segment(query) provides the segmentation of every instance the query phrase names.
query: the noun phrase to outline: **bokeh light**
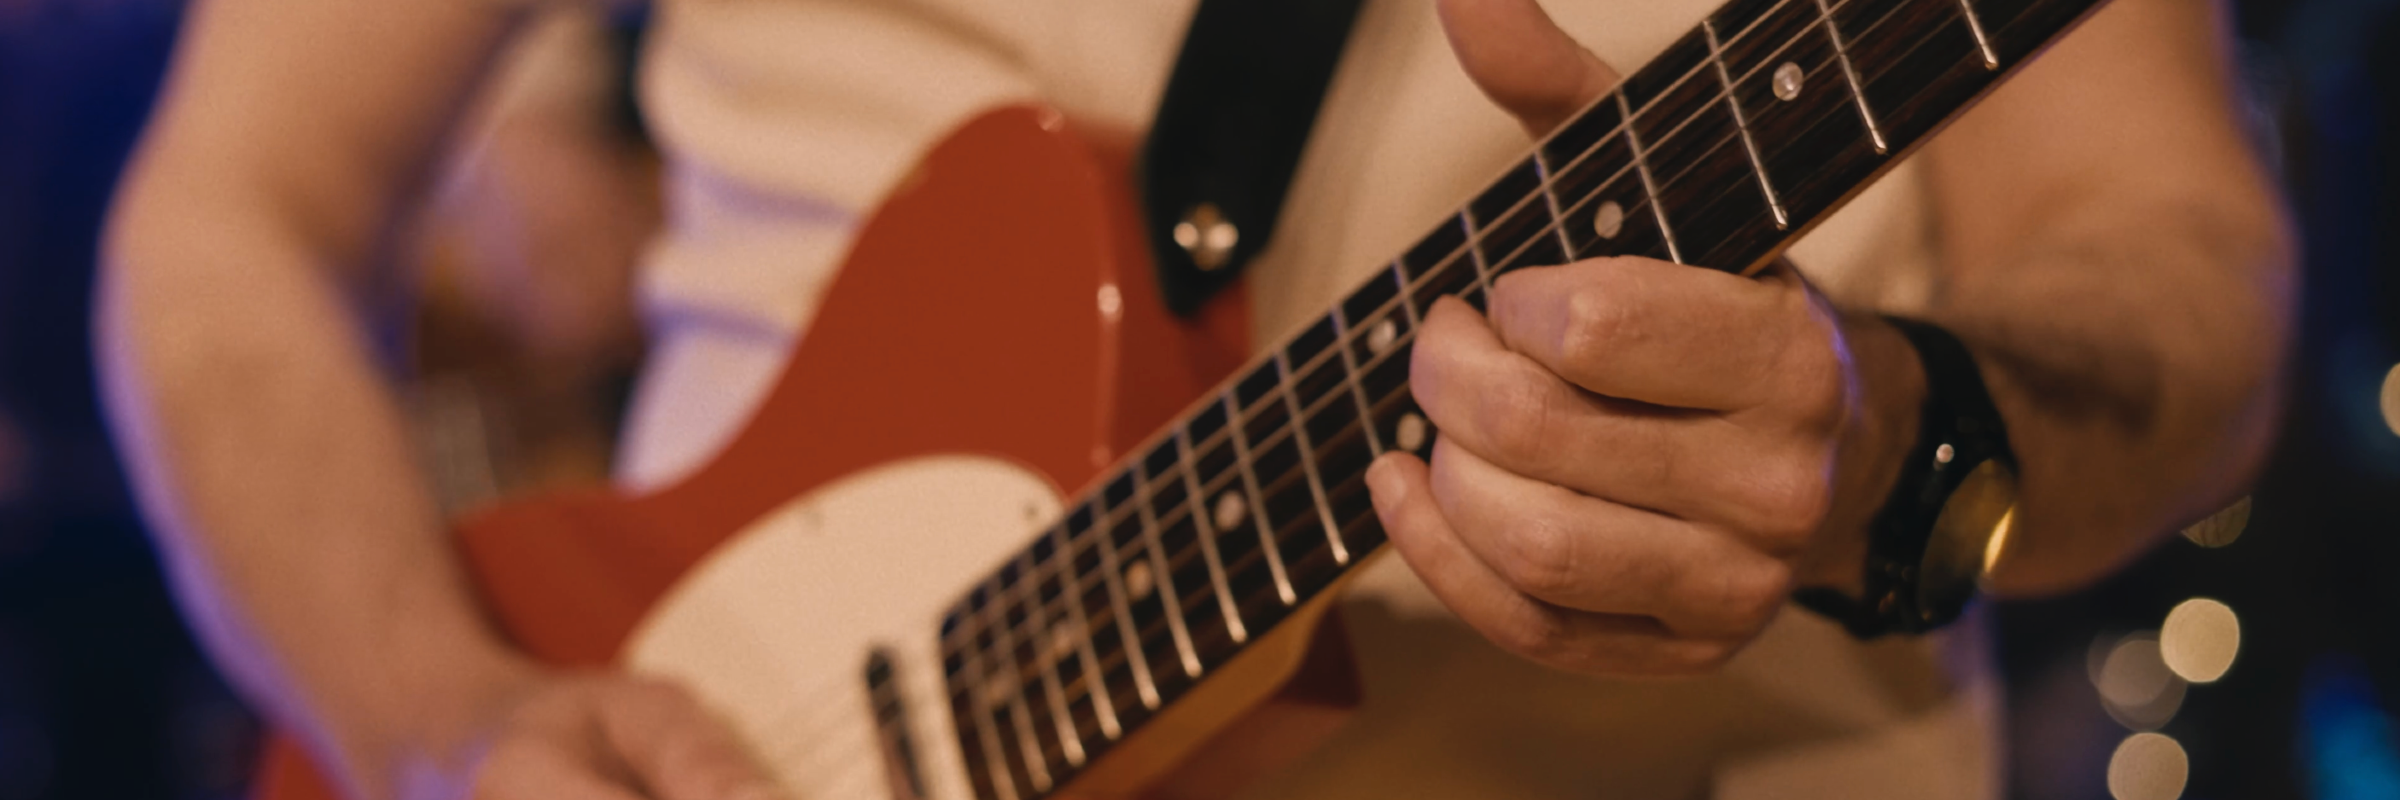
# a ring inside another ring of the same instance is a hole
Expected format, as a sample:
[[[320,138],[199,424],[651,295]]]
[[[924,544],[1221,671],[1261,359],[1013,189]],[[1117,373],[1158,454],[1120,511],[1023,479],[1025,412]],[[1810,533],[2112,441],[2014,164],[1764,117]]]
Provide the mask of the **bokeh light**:
[[[2205,684],[2219,680],[2230,668],[2240,648],[2241,632],[2238,618],[2230,607],[2214,599],[2196,596],[2181,603],[2170,612],[2161,628],[2159,642],[2161,656],[2166,666],[2182,679],[2197,684]]]
[[[2186,684],[2164,663],[2158,638],[2146,632],[2126,636],[2109,645],[2091,676],[2107,712],[2120,723],[2135,730],[2151,730],[2162,726],[2173,718],[2185,696]]]
[[[2176,739],[2157,733],[2144,732],[2131,735],[2119,744],[2109,760],[2107,782],[2111,795],[2118,800],[2175,800],[2181,796],[2189,776],[2188,756]]]
[[[2388,428],[2396,435],[2400,435],[2400,364],[2395,364],[2384,380],[2381,393],[2381,411]]]

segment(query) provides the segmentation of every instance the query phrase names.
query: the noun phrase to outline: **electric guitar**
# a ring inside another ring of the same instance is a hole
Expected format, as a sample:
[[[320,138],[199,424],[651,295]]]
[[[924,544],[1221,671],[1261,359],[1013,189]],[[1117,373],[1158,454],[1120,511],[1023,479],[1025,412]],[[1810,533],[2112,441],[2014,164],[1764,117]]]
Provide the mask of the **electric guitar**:
[[[1250,357],[1239,287],[1186,321],[1162,310],[1120,164],[1076,138],[1056,112],[1019,106],[986,113],[941,142],[863,229],[808,335],[750,425],[712,462],[680,484],[638,498],[601,491],[490,510],[459,528],[459,543],[491,613],[525,650],[559,664],[612,665],[683,680],[734,727],[797,797],[961,800],[1222,796],[1329,732],[1358,697],[1345,644],[1326,612],[1342,584],[1384,544],[1362,475],[1383,450],[1428,452],[1436,432],[1410,399],[1408,365],[1416,323],[1435,298],[1453,294],[1478,305],[1493,278],[1512,269],[1606,255],[1637,255],[1753,273],[2099,5],[2098,0],[1733,0],[1536,147],[1439,226],[1296,335]],[[293,748],[278,747],[260,787],[271,798],[321,796],[323,785]]]

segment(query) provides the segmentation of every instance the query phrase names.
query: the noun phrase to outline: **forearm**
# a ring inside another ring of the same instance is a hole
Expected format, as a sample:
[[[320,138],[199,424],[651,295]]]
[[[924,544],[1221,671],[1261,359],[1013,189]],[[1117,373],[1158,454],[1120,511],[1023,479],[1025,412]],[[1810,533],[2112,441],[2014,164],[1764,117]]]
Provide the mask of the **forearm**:
[[[236,199],[191,197],[160,181],[135,181],[120,208],[104,273],[99,328],[110,413],[187,615],[222,666],[282,723],[300,726],[322,756],[332,756],[365,797],[450,772],[443,759],[464,759],[467,730],[522,682],[525,668],[497,641],[474,607],[405,438],[402,417],[330,272]]]
[[[1976,355],[2020,460],[2020,504],[2004,554],[1990,580],[2004,594],[2055,591],[2084,584],[2128,560],[2155,538],[2231,503],[2260,462],[2271,435],[2280,361],[2289,335],[2290,253],[2272,204],[2121,197],[2061,207],[2041,234],[1994,258],[2006,267],[1958,270],[1937,295],[1927,315],[1959,335]]]
[[[2272,181],[2242,131],[2220,7],[2206,0],[2115,0],[1934,140],[1922,154],[1941,267],[1926,308],[1911,311],[1955,333],[1975,355],[2019,459],[2019,504],[1991,585],[2003,594],[2054,591],[2082,585],[2125,562],[2160,535],[2223,507],[2256,468],[2269,438],[2280,362],[2289,336],[2293,275],[2292,245]]]

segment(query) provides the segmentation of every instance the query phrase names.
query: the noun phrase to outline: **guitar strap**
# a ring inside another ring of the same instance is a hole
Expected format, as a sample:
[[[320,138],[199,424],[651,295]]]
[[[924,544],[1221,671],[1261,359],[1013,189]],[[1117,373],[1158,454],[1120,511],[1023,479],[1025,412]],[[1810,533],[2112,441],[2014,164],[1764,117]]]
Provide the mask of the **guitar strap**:
[[[1135,172],[1143,217],[1166,306],[1179,315],[1190,316],[1234,279],[1245,265],[1267,245],[1327,89],[1341,57],[1362,0],[1203,0],[1195,13]]]

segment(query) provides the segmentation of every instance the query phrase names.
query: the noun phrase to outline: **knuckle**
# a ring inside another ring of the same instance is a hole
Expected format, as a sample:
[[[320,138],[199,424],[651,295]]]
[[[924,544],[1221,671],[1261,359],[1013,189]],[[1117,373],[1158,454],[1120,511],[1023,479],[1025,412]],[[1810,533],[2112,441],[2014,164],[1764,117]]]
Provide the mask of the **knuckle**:
[[[1538,597],[1555,597],[1574,588],[1579,570],[1578,562],[1579,540],[1573,532],[1554,522],[1533,517],[1505,531],[1502,538],[1501,554],[1495,567],[1519,590]]]
[[[1685,441],[1675,430],[1659,425],[1617,426],[1606,438],[1605,445],[1615,452],[1644,454],[1643,458],[1629,459],[1628,472],[1653,487],[1679,487],[1689,485],[1694,467],[1689,463],[1691,455]]]
[[[1551,451],[1548,440],[1552,436],[1558,411],[1538,387],[1512,381],[1479,394],[1479,423],[1489,438],[1488,446],[1495,451],[1489,455],[1510,464],[1525,465]]]
[[[1779,555],[1797,549],[1821,524],[1831,506],[1830,485],[1822,470],[1800,465],[1764,470],[1751,482],[1747,494],[1754,521],[1752,531],[1758,542]]]
[[[1539,663],[1551,663],[1544,657],[1553,653],[1558,646],[1556,625],[1537,613],[1523,619],[1510,619],[1485,628],[1481,631],[1489,641],[1502,650]]]
[[[1589,366],[1601,363],[1621,337],[1635,330],[1631,320],[1632,312],[1623,297],[1621,272],[1612,270],[1601,270],[1594,273],[1594,278],[1565,297],[1566,318],[1561,328],[1557,350],[1561,358],[1569,363]]]
[[[1726,570],[1716,589],[1718,603],[1734,626],[1744,632],[1754,631],[1765,625],[1785,602],[1791,578],[1790,569],[1779,561],[1768,566],[1753,570]]]
[[[1785,396],[1792,398],[1801,419],[1819,429],[1838,423],[1847,404],[1850,392],[1848,363],[1840,332],[1829,320],[1817,319],[1812,314],[1812,324],[1804,328],[1803,335],[1790,337],[1782,349],[1778,367],[1789,382],[1790,390]]]
[[[1807,355],[1801,356],[1802,364],[1797,373],[1803,376],[1797,396],[1803,398],[1800,414],[1812,433],[1824,433],[1835,429],[1843,419],[1850,402],[1848,367],[1840,353],[1830,347],[1807,347]]]

